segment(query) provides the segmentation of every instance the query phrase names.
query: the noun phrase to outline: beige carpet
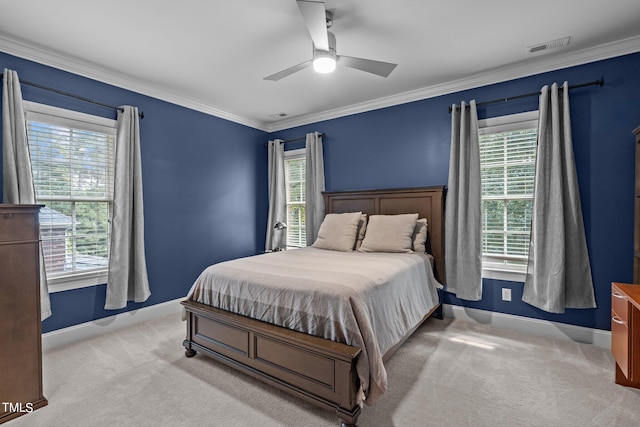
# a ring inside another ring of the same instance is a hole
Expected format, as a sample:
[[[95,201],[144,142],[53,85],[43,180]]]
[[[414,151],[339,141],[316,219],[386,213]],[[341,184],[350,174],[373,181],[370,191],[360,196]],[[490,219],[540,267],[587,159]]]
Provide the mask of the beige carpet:
[[[375,406],[364,408],[358,426],[640,426],[640,391],[615,385],[613,381],[614,363],[608,351],[594,346],[546,338],[460,321],[432,319],[422,326],[387,363],[389,390]],[[339,426],[335,416],[232,370],[204,356],[186,358],[181,344],[185,326],[177,314],[164,318],[45,353],[43,359],[45,396],[50,400],[48,406],[7,423],[6,427],[35,426],[261,426]]]

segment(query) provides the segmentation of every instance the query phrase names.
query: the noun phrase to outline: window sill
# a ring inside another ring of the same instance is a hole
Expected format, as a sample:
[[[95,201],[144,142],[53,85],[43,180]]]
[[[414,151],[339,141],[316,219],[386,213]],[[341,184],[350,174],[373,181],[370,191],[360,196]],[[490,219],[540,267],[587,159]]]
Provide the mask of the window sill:
[[[108,274],[106,270],[102,271],[96,271],[88,273],[64,277],[60,277],[49,279],[47,281],[49,293],[53,293],[99,285],[106,283]]]
[[[526,271],[508,270],[504,269],[492,268],[483,268],[482,273],[483,278],[500,280],[525,283],[526,278]]]

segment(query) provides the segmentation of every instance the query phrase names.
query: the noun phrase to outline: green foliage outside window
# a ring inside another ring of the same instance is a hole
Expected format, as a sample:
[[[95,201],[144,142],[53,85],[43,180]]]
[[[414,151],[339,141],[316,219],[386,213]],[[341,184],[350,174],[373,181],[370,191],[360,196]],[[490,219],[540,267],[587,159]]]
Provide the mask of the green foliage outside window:
[[[485,134],[480,136],[480,147],[482,190],[483,255],[493,261],[499,260],[505,264],[525,265],[528,251],[531,218],[533,189],[535,173],[535,163],[537,128]]]
[[[305,157],[293,157],[285,160],[285,176],[287,199],[287,247],[302,247],[306,246],[306,226],[305,203],[306,198],[305,191],[306,167],[306,161]]]

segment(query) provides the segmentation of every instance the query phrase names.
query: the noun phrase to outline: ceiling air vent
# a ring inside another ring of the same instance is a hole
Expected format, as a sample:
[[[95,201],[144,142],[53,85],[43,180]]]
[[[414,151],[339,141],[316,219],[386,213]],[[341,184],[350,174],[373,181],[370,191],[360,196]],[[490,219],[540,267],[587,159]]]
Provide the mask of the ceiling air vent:
[[[527,53],[534,53],[543,51],[568,45],[571,37],[566,37],[564,38],[555,40],[527,47]]]

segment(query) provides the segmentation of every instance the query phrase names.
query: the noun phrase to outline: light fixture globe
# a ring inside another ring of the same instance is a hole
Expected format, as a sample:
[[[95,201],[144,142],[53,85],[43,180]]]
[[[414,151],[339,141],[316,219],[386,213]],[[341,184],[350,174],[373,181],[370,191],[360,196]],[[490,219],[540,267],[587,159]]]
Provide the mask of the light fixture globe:
[[[336,51],[336,40],[334,34],[328,31],[329,50],[327,51],[314,48],[313,55],[313,68],[316,72],[325,74],[330,73],[334,71],[336,67],[337,58]]]
[[[324,74],[333,72],[336,67],[336,62],[335,58],[330,56],[330,55],[327,51],[325,56],[323,51],[323,55],[316,55],[313,61],[313,67],[314,71]],[[320,50],[315,52],[321,52]]]

